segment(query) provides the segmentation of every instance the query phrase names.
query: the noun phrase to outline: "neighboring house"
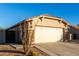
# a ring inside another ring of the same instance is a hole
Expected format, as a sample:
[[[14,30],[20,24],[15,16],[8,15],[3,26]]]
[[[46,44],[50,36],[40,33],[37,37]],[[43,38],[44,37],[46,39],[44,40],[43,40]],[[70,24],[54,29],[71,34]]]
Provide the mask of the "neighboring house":
[[[79,40],[79,27],[77,26],[75,26],[69,25],[69,30],[68,28],[69,32],[69,34],[70,32],[72,36],[72,40]]]
[[[0,44],[3,43],[5,43],[6,39],[5,36],[6,36],[5,32],[6,34],[6,30],[2,29],[0,29]]]
[[[62,19],[58,17],[55,17],[47,15],[42,15],[34,17],[33,17],[29,19],[27,19],[11,27],[6,30],[11,33],[10,34],[10,35],[14,35],[14,39],[10,39],[12,38],[10,36],[8,40],[7,38],[7,41],[11,42],[9,41],[13,42],[13,41],[17,42],[21,42],[22,39],[26,38],[26,39],[29,43],[30,39],[33,43],[48,43],[53,42],[64,41],[65,40],[64,36],[65,38],[65,30],[67,29],[68,25],[68,23]]]

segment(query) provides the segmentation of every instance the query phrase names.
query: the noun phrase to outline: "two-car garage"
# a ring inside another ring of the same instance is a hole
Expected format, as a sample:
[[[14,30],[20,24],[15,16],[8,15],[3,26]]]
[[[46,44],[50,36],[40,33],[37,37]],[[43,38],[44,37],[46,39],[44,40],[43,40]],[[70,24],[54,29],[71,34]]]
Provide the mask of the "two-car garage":
[[[42,17],[41,17],[35,20],[33,20],[33,24],[35,24],[35,21],[38,20],[37,24],[35,25],[34,34],[34,43],[46,43],[57,42],[65,40],[64,39],[65,30],[68,24],[68,23],[63,20],[63,19],[55,17],[47,16],[42,15],[44,16]]]
[[[59,41],[63,39],[63,28],[58,28],[46,27],[39,27],[39,26],[35,28],[35,43],[44,43],[55,42]]]

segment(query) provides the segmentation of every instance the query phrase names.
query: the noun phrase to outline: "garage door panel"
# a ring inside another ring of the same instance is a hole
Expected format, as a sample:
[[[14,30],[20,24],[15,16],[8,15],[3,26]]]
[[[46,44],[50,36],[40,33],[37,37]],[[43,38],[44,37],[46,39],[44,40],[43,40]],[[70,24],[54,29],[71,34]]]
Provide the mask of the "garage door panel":
[[[61,28],[55,28],[43,27],[36,27],[35,30],[35,43],[42,43],[55,42],[60,41],[58,40],[62,39],[63,35],[63,29]]]

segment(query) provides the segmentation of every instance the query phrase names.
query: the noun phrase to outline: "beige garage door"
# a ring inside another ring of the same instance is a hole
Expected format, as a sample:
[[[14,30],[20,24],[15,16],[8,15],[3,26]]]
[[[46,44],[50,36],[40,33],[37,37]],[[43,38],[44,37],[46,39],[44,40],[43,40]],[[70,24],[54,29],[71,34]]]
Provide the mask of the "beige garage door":
[[[61,28],[55,28],[43,27],[36,27],[35,30],[35,43],[43,43],[56,42],[62,39],[63,37],[63,29]]]

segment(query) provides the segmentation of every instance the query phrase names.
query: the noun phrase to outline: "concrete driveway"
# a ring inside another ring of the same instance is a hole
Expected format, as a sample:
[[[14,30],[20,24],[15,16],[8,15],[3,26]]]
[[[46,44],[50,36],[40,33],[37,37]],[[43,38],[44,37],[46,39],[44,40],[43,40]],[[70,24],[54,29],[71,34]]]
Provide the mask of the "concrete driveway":
[[[79,56],[79,44],[73,43],[59,42],[55,43],[44,43],[36,44],[35,46],[41,50],[47,53],[52,56]]]

